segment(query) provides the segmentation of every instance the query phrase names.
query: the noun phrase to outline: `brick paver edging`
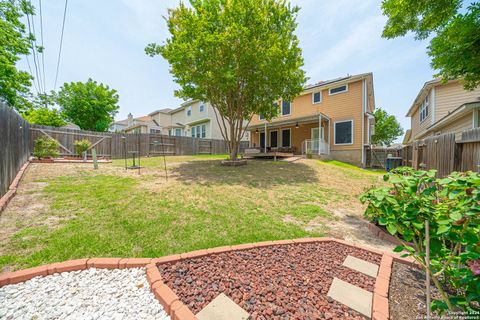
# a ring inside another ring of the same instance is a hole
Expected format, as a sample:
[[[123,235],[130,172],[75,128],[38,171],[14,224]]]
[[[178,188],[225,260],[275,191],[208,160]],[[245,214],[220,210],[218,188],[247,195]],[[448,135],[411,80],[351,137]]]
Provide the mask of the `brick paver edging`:
[[[377,320],[389,319],[388,291],[391,275],[393,260],[406,264],[413,265],[412,261],[392,254],[369,248],[338,239],[326,238],[309,238],[260,242],[252,244],[245,244],[198,250],[180,254],[176,254],[159,258],[97,258],[70,260],[63,262],[50,264],[22,270],[0,274],[0,287],[11,284],[15,284],[26,281],[38,276],[46,276],[56,273],[83,270],[93,267],[97,268],[118,269],[141,267],[146,267],[146,276],[152,292],[173,320],[196,320],[193,313],[168,286],[163,283],[161,275],[157,267],[158,264],[180,261],[185,259],[196,258],[212,254],[278,245],[319,242],[335,242],[359,249],[376,253],[382,256],[381,262],[374,289],[373,298],[372,319]]]
[[[14,179],[11,184],[10,183],[9,189],[0,199],[0,213],[6,208],[11,199],[15,196],[18,186],[18,185],[22,178],[27,168],[30,163],[29,159],[20,169],[17,173]]]

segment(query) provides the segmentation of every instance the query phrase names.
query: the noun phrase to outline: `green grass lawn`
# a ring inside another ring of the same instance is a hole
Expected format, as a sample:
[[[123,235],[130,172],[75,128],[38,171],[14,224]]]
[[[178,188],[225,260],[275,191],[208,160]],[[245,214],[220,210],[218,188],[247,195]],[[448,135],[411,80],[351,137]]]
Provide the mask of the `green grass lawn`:
[[[13,231],[0,242],[0,269],[11,270],[71,259],[89,257],[155,257],[210,247],[279,239],[286,239],[326,235],[329,229],[328,222],[335,219],[326,207],[360,207],[357,197],[364,187],[378,183],[380,176],[353,168],[336,166],[316,160],[306,160],[293,163],[265,161],[250,161],[246,167],[221,167],[218,160],[227,156],[212,156],[167,157],[169,179],[165,182],[163,158],[142,159],[141,164],[145,166],[140,175],[136,171],[123,169],[123,160],[118,160],[95,171],[87,165],[57,164],[53,165],[37,164],[30,168],[18,194],[0,220],[0,228]],[[42,213],[23,220],[18,213],[33,204],[42,205]],[[43,187],[28,187],[39,184]]]

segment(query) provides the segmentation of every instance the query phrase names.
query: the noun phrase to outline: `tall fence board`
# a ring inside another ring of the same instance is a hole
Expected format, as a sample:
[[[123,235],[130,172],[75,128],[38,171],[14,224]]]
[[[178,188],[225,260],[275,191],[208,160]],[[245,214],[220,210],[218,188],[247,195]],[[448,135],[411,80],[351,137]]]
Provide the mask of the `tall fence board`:
[[[29,123],[22,118],[21,116],[12,109],[0,102],[0,197],[6,193],[11,183],[15,177],[18,171],[21,167],[28,159],[30,153],[29,144]]]
[[[460,141],[455,141],[455,133],[449,133],[426,138],[413,143],[412,152],[412,167],[416,169],[422,169],[426,170],[437,169],[437,176],[443,177],[454,171],[473,171],[480,172],[480,128],[474,128],[463,132],[462,137]]]
[[[463,171],[468,171],[468,170],[480,172],[480,128],[474,128],[476,129],[469,130],[462,133],[462,139],[460,143],[461,145],[461,150],[456,170]]]

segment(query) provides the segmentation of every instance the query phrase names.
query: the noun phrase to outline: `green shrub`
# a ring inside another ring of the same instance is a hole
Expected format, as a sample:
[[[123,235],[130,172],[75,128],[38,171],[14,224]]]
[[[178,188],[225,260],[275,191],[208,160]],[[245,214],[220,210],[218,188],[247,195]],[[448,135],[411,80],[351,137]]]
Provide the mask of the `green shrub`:
[[[50,138],[46,137],[40,137],[35,140],[34,150],[33,151],[33,155],[39,159],[50,157],[57,157],[59,156],[58,147],[58,143],[54,140]]]
[[[78,155],[81,156],[82,156],[84,152],[86,152],[91,145],[91,143],[90,141],[86,139],[81,139],[83,140],[76,140],[74,143],[75,149]]]
[[[385,180],[392,183],[393,187],[371,189],[361,196],[360,201],[369,203],[365,213],[366,217],[386,227],[388,231],[402,241],[403,245],[396,247],[394,252],[404,252],[404,256],[412,257],[429,272],[434,283],[442,295],[442,300],[432,300],[432,310],[438,311],[461,309],[468,311],[479,308],[480,286],[480,175],[474,172],[454,173],[445,178],[435,178],[436,171],[416,171],[410,168],[399,168],[384,176]],[[425,263],[425,223],[428,219],[430,233],[430,264]],[[406,241],[414,243],[413,247],[407,245]]]
[[[312,150],[308,149],[310,150],[307,150],[306,154],[306,158],[308,159],[312,159],[312,154],[313,156]]]

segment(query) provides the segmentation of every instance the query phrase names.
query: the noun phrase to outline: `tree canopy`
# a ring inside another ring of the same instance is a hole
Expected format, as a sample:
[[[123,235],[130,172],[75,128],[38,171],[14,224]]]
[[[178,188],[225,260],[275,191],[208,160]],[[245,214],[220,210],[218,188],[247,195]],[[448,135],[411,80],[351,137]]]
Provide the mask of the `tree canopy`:
[[[102,131],[107,131],[119,109],[118,103],[119,97],[116,90],[110,88],[106,85],[97,82],[89,78],[86,83],[79,82],[65,83],[56,94],[55,101],[61,107],[61,111],[67,120],[77,125],[83,130]]]
[[[29,1],[0,1],[0,98],[10,106],[19,111],[25,110],[29,105],[28,98],[30,91],[31,81],[32,77],[26,71],[20,71],[15,67],[21,55],[28,55],[31,49],[31,40],[33,36],[26,31],[25,25],[21,22],[21,18],[26,14],[34,14],[33,9]]]
[[[176,8],[170,10],[167,19],[168,29],[171,35],[164,45],[151,44],[146,47],[146,53],[152,56],[160,54],[172,65],[170,71],[181,88],[175,94],[181,98],[208,101],[221,116],[218,120],[223,137],[229,144],[231,160],[236,159],[238,145],[245,131],[244,121],[248,122],[254,114],[263,114],[267,120],[276,115],[279,107],[273,103],[280,99],[291,100],[302,91],[306,78],[302,68],[303,60],[297,37],[294,32],[297,26],[296,19],[299,8],[291,5],[284,0],[190,0],[191,9],[182,3]]]
[[[392,144],[397,138],[404,134],[403,129],[400,124],[397,120],[394,115],[390,115],[384,110],[379,108],[374,111],[375,121],[375,133],[371,138],[373,145],[381,145],[388,146]]]
[[[387,16],[388,20],[383,31],[383,38],[393,38],[406,35],[410,31],[414,32],[417,40],[425,39],[434,34],[427,51],[432,60],[431,66],[439,72],[436,76],[442,77],[445,81],[455,79],[463,79],[465,89],[472,90],[480,85],[480,3],[476,2],[471,4],[465,9],[465,13],[460,13],[463,1],[459,0],[383,0],[382,5],[383,13]]]
[[[29,110],[21,115],[29,122],[34,124],[50,126],[59,127],[65,125],[66,123],[62,115],[59,110],[53,108],[43,107],[39,107],[34,109]]]

